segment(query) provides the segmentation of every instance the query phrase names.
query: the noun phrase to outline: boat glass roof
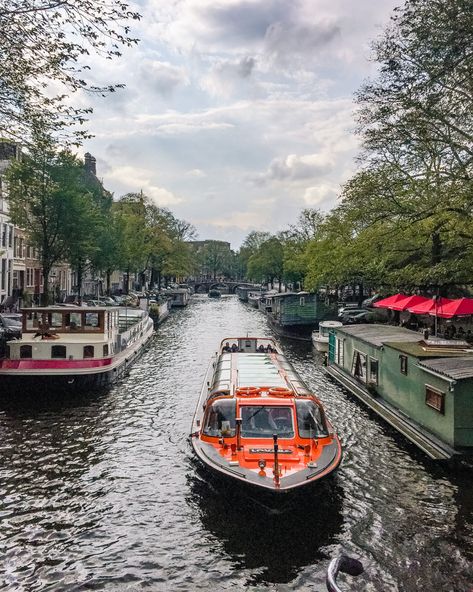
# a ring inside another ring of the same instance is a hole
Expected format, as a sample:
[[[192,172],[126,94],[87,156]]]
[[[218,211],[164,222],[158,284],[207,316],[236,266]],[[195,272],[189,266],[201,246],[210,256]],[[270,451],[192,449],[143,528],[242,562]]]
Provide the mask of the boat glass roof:
[[[286,386],[286,382],[279,372],[277,367],[273,363],[269,354],[247,354],[243,353],[238,355],[237,364],[238,379],[237,380],[238,386]]]

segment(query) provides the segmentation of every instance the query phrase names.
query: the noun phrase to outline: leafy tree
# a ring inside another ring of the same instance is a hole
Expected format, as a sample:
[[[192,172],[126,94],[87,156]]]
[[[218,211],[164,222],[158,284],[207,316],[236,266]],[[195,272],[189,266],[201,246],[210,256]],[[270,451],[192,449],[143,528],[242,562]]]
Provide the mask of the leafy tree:
[[[140,18],[139,14],[131,9],[127,2],[120,0],[77,0],[73,2],[46,0],[9,0],[0,3],[0,116],[0,133],[16,140],[26,141],[33,132],[45,127],[55,133],[64,133],[66,125],[83,123],[90,109],[74,108],[67,100],[70,94],[80,90],[105,95],[122,85],[107,84],[103,86],[96,86],[87,81],[86,76],[90,68],[87,62],[92,52],[108,60],[120,56],[122,47],[135,44],[137,40],[130,36],[129,22]],[[75,137],[77,141],[86,136],[86,132],[76,131]]]
[[[251,231],[244,240],[239,251],[239,255],[243,277],[249,277],[247,270],[248,263],[251,256],[256,253],[263,243],[271,237],[270,232],[256,231]]]
[[[248,278],[258,281],[263,281],[267,280],[273,288],[275,279],[278,279],[279,284],[279,288],[281,288],[283,273],[284,269],[283,266],[284,254],[282,242],[278,237],[272,237],[263,242],[256,252],[250,256],[248,263]]]
[[[57,152],[52,144],[38,143],[19,161],[12,162],[5,175],[8,183],[10,214],[12,222],[25,230],[29,243],[39,251],[43,275],[43,304],[49,303],[48,285],[51,268],[58,262],[67,260],[83,250],[87,252],[93,248],[95,221],[97,212],[89,190],[84,181],[83,172],[83,163],[67,150]]]

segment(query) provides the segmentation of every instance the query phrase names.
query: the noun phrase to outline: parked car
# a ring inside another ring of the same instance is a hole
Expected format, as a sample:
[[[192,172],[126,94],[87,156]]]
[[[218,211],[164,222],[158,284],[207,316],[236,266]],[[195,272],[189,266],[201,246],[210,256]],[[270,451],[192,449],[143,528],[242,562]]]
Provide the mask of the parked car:
[[[362,303],[362,307],[365,308],[371,307],[378,301],[382,298],[380,294],[375,294],[369,298],[365,299]]]
[[[368,323],[373,321],[373,314],[369,311],[365,310],[355,314],[346,316],[346,324]]]
[[[339,315],[339,320],[343,322],[344,321],[349,317],[361,313],[368,312],[364,309],[357,307],[359,308],[350,308],[345,310],[340,314]]]
[[[0,333],[2,337],[6,340],[13,339],[17,339],[21,337],[22,331],[22,325],[21,321],[13,315],[9,313],[10,314],[0,314]],[[21,314],[20,317],[21,320]]]
[[[339,317],[341,315],[345,312],[349,310],[360,309],[360,307],[358,303],[344,303],[340,305],[339,304],[338,313]]]

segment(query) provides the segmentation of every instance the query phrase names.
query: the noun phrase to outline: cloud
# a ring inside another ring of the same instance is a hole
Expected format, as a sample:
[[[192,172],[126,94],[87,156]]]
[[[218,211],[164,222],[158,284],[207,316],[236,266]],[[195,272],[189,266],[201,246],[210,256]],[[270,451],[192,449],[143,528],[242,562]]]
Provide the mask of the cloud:
[[[186,172],[186,174],[187,176],[197,178],[204,178],[207,176],[205,172],[199,169],[193,169]]]
[[[306,24],[278,22],[272,24],[268,29],[265,36],[265,50],[274,60],[282,65],[291,66],[295,59],[302,60],[312,63],[319,57],[318,52],[321,48],[323,49],[341,34],[340,27],[332,23],[318,23]]]
[[[332,205],[340,191],[340,187],[335,185],[322,183],[318,185],[307,188],[304,193],[304,201],[306,205],[311,207],[320,206],[325,203]]]
[[[152,172],[146,169],[133,166],[122,166],[111,170],[107,175],[107,181],[118,183],[122,188],[121,194],[129,192],[135,193],[141,191],[150,198],[153,203],[158,206],[167,206],[179,204],[183,200],[167,189],[157,186],[152,178]]]
[[[140,68],[140,75],[145,84],[163,96],[169,96],[177,87],[190,85],[189,79],[184,68],[180,67],[174,66],[167,62],[163,62],[148,59],[143,61]]]
[[[264,184],[271,181],[298,181],[313,178],[319,175],[327,174],[333,170],[334,164],[326,155],[314,154],[299,156],[295,154],[291,154],[285,157],[273,159],[265,173],[255,176],[254,179],[257,184]]]

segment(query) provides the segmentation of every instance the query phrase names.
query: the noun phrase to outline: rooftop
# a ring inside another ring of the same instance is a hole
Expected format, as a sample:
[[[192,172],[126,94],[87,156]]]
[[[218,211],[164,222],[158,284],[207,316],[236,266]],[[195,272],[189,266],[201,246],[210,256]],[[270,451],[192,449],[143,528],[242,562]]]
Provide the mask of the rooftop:
[[[420,358],[429,358],[464,357],[469,351],[473,354],[473,350],[466,343],[463,348],[460,343],[452,341],[446,342],[439,340],[437,345],[432,345],[430,339],[428,343],[422,341],[414,342],[386,342],[383,344],[404,353]]]
[[[407,342],[416,343],[422,338],[418,332],[395,326],[376,324],[358,324],[356,325],[345,326],[336,328],[337,333],[344,333],[355,337],[367,343],[376,347],[380,347],[388,342],[394,342],[398,344],[401,342]]]
[[[421,367],[452,379],[457,380],[465,379],[473,377],[473,355],[468,356],[453,357],[448,358],[447,357],[422,361],[417,364]]]

